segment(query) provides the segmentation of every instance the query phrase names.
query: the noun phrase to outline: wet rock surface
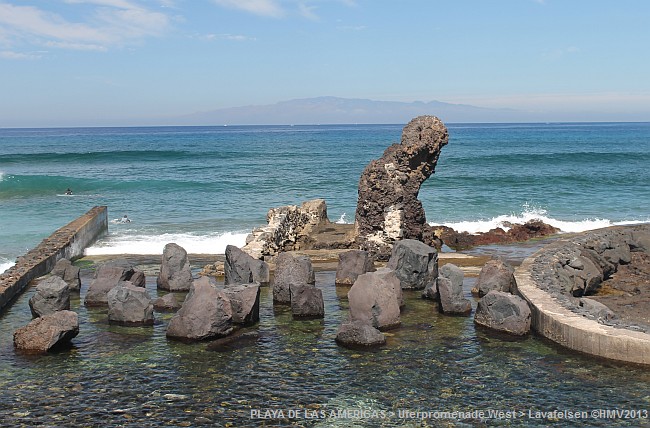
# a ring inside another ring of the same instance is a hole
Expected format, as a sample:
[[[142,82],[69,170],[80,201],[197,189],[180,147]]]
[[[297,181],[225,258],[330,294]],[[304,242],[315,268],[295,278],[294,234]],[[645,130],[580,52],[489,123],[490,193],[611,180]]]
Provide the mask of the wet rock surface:
[[[78,335],[79,331],[78,315],[74,312],[65,310],[60,311],[34,319],[27,325],[18,329],[14,334],[14,346],[23,351],[37,353],[43,353],[48,351],[55,347],[66,345],[72,339]]]
[[[493,290],[485,295],[479,302],[477,308],[474,319],[475,323],[484,327],[506,333],[521,336],[529,333],[531,325],[531,311],[526,301],[520,297],[504,292]]]

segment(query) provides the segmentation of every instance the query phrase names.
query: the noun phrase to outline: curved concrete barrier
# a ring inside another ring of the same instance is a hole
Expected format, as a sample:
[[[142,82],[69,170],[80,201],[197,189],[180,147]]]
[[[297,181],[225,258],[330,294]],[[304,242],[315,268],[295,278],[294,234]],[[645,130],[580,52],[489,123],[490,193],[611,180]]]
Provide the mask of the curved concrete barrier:
[[[625,328],[618,328],[603,324],[575,311],[580,289],[598,286],[598,274],[589,271],[582,261],[592,261],[603,273],[604,279],[616,269],[618,263],[625,262],[630,251],[644,251],[650,254],[650,225],[615,227],[589,232],[555,242],[543,248],[525,260],[515,271],[518,293],[529,303],[532,313],[532,327],[539,334],[565,347],[599,357],[640,364],[650,364],[650,334]],[[573,266],[582,267],[577,270]]]
[[[0,274],[0,312],[19,294],[26,288],[30,281],[51,271],[58,260],[62,258],[72,259],[82,256],[85,248],[108,230],[107,206],[96,206],[85,214],[55,232],[26,254],[18,258],[15,265]]]

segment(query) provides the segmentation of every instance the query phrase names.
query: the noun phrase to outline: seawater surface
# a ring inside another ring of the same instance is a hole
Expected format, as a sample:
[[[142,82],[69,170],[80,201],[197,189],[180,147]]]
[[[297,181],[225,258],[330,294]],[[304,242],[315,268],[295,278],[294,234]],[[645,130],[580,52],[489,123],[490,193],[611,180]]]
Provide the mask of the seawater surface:
[[[154,327],[123,327],[108,325],[106,309],[87,308],[81,303],[91,276],[86,271],[81,298],[73,300],[72,307],[80,316],[81,329],[72,349],[44,356],[30,356],[15,352],[11,340],[13,328],[27,323],[31,317],[27,302],[34,289],[24,293],[0,319],[0,386],[3,392],[0,407],[1,426],[279,426],[485,426],[547,426],[553,422],[575,426],[641,426],[647,419],[600,419],[589,417],[567,421],[537,416],[539,412],[570,411],[590,412],[600,409],[647,410],[650,406],[650,370],[595,360],[562,349],[534,337],[513,341],[476,329],[470,317],[449,317],[438,314],[434,303],[420,299],[417,292],[407,292],[401,327],[388,332],[388,345],[376,351],[348,350],[335,345],[336,330],[347,313],[347,287],[335,287],[333,272],[317,272],[316,285],[324,292],[326,316],[323,320],[295,321],[287,307],[273,307],[270,288],[262,288],[260,324],[249,329],[258,335],[214,351],[205,343],[188,344],[166,340],[165,331],[170,315],[158,314]],[[411,419],[405,415],[415,412],[486,412],[484,417]],[[487,417],[490,411],[515,412],[514,417],[502,419]],[[155,278],[148,278],[148,293],[156,297]],[[474,280],[469,277],[464,284],[467,297]],[[278,416],[271,419],[257,419],[270,414]]]
[[[0,129],[0,271],[55,230],[96,205],[107,205],[113,221],[127,214],[132,223],[111,222],[108,236],[88,251],[92,254],[159,254],[166,243],[175,241],[193,253],[221,254],[228,243],[241,245],[250,229],[266,222],[267,209],[315,198],[326,199],[331,221],[354,222],[359,176],[369,161],[379,157],[388,145],[399,142],[403,125],[256,126],[24,129]],[[650,221],[650,123],[554,123],[550,124],[449,124],[450,142],[442,151],[435,174],[423,184],[420,194],[429,222],[448,225],[469,232],[484,231],[504,223],[539,218],[569,233],[613,224]],[[74,194],[64,195],[68,187]]]

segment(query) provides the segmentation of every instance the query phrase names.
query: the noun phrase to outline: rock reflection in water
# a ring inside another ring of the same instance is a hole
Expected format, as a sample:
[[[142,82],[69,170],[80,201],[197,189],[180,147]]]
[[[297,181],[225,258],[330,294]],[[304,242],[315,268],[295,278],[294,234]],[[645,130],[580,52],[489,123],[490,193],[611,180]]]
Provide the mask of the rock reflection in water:
[[[273,307],[270,287],[262,288],[260,324],[243,332],[240,339],[222,343],[220,350],[214,343],[181,343],[166,340],[165,331],[171,315],[157,313],[155,326],[130,328],[108,325],[105,308],[87,308],[74,299],[71,308],[80,315],[80,333],[70,351],[41,356],[17,355],[12,346],[12,332],[31,318],[27,301],[34,290],[29,290],[0,317],[0,386],[3,390],[0,411],[3,426],[43,425],[48,426],[224,426],[258,426],[263,423],[251,418],[251,409],[296,409],[319,410],[359,409],[371,411],[424,410],[531,409],[535,410],[611,408],[647,408],[650,403],[650,372],[645,369],[594,360],[562,350],[534,337],[511,342],[476,329],[471,317],[449,317],[439,314],[434,303],[420,299],[419,292],[406,292],[407,308],[402,315],[402,327],[387,332],[387,346],[373,351],[348,350],[335,345],[336,328],[347,315],[346,287],[334,286],[334,272],[317,273],[317,286],[324,292],[326,317],[321,320],[293,321],[289,307]],[[350,419],[305,420],[299,419],[266,421],[268,426],[296,424],[306,426],[416,426],[419,422],[394,418],[384,420]],[[596,420],[574,421],[585,426],[638,425],[638,420]],[[547,425],[549,421],[518,419],[507,422],[514,426]],[[482,424],[479,420],[450,421],[427,421],[428,425]],[[152,297],[158,295],[154,284],[146,284]],[[465,280],[466,296],[472,281]],[[89,284],[85,281],[81,298]]]

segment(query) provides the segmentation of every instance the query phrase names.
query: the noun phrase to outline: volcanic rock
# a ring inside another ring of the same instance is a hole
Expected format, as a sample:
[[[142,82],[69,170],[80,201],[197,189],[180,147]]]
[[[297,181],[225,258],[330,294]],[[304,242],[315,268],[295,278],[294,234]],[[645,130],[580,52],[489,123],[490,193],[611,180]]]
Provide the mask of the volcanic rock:
[[[474,322],[479,325],[502,332],[521,336],[526,334],[530,331],[531,319],[531,312],[529,307],[525,300],[520,297],[504,292],[493,290],[489,292],[479,301],[475,315]]]
[[[436,249],[419,241],[408,239],[397,242],[393,247],[391,256],[386,267],[395,271],[403,289],[413,289],[420,290],[424,289],[428,286],[433,286],[438,275],[438,255]]]
[[[70,309],[70,291],[68,286],[64,280],[57,276],[52,276],[42,281],[37,285],[35,294],[29,300],[30,309],[34,318],[40,317],[51,314],[55,312]]]
[[[51,272],[52,275],[57,276],[63,279],[67,283],[68,287],[71,292],[76,292],[80,291],[81,286],[80,273],[80,268],[76,266],[72,265],[71,261],[67,259],[63,258],[58,260]]]
[[[185,249],[174,243],[168,243],[164,248],[162,258],[161,266],[157,281],[158,288],[169,291],[186,291],[190,289],[193,280],[189,261]]]
[[[78,335],[79,331],[78,315],[74,312],[65,310],[60,311],[34,319],[27,325],[16,330],[14,334],[14,346],[18,349],[30,352],[40,353],[44,353],[56,346],[65,344]]]
[[[337,268],[335,281],[336,285],[352,285],[359,275],[369,272],[374,271],[374,263],[372,258],[367,251],[359,250],[351,250],[340,254]]]

